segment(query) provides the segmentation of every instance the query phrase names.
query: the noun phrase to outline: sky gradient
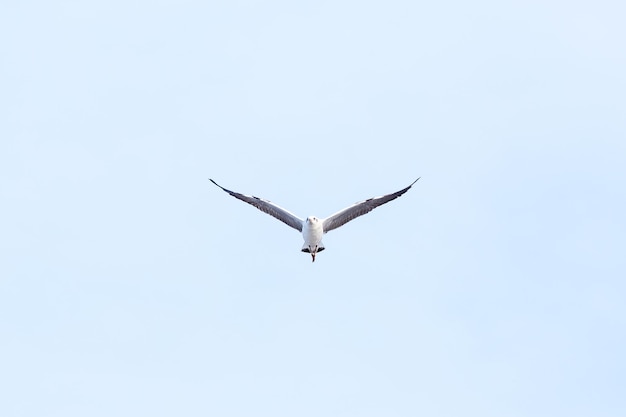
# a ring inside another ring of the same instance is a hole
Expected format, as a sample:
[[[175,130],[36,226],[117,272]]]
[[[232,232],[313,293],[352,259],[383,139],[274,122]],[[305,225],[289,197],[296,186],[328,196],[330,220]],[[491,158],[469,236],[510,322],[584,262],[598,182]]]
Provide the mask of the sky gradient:
[[[626,283],[626,193],[626,70],[624,4],[616,1],[432,2],[204,2],[190,1],[11,2],[0,6],[0,413],[7,416],[406,416],[616,417],[626,415]],[[208,177],[230,189],[267,198],[298,215],[325,217],[359,200],[399,190],[422,176],[406,195],[324,236],[325,249],[312,264],[296,231],[217,189]]]

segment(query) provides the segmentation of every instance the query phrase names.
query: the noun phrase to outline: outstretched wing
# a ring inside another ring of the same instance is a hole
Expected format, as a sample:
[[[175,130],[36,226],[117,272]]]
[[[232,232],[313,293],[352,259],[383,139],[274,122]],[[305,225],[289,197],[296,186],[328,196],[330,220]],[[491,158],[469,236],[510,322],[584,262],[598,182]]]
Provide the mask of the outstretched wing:
[[[371,211],[376,208],[399,197],[408,191],[412,186],[416,182],[421,178],[418,178],[409,186],[397,192],[379,197],[371,198],[361,202],[359,202],[334,214],[323,220],[323,229],[325,233],[341,226],[350,221]]]
[[[301,232],[302,230],[303,221],[295,215],[271,202],[267,200],[252,196],[245,195],[226,189],[215,182],[214,180],[210,179],[214,184],[232,196],[249,204],[281,221],[291,227]]]

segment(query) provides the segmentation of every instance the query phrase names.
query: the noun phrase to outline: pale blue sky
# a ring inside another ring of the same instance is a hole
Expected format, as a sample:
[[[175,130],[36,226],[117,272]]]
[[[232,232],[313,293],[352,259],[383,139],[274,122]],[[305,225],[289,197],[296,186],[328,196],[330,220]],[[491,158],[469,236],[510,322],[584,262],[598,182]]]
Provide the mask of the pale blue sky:
[[[626,127],[626,6],[620,1],[418,2],[270,2],[250,1],[204,2],[190,1],[4,2],[0,9],[0,406],[1,416],[487,416],[622,416],[626,414],[625,195]],[[287,226],[223,193],[206,179],[211,177],[226,187],[273,200],[298,215],[324,217],[356,201],[401,189],[419,176],[423,177],[405,196],[329,234],[315,264],[301,252],[302,238]]]

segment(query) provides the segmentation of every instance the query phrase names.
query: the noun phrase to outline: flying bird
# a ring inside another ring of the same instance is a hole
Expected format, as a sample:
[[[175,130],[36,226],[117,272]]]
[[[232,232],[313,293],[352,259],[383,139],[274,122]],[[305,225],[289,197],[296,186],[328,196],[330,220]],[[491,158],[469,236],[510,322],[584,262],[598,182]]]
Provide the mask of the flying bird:
[[[369,212],[378,207],[399,197],[408,191],[421,177],[407,187],[393,193],[378,197],[374,197],[354,204],[324,219],[313,216],[309,216],[304,221],[292,213],[267,200],[258,197],[245,195],[227,189],[217,184],[214,180],[210,179],[214,184],[232,196],[249,204],[279,220],[302,233],[304,244],[301,251],[307,253],[311,253],[313,263],[317,254],[325,249],[322,240],[324,234],[341,226],[352,220]]]

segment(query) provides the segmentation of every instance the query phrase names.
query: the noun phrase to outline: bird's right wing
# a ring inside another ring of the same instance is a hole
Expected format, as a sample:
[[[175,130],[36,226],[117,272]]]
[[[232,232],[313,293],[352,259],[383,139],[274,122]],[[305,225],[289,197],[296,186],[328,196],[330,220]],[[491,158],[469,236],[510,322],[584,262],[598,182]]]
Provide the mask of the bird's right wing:
[[[350,221],[371,211],[375,208],[395,199],[406,193],[419,178],[409,186],[399,191],[393,193],[378,197],[371,198],[357,203],[330,216],[323,220],[323,229],[325,233],[341,226]]]
[[[289,226],[301,232],[303,225],[303,220],[286,210],[267,200],[252,196],[244,195],[224,188],[211,179],[209,180],[214,183],[214,184],[232,196],[249,204],[283,222]]]

